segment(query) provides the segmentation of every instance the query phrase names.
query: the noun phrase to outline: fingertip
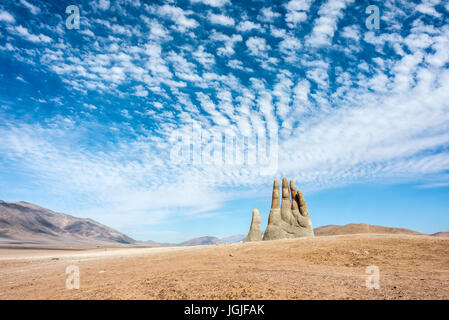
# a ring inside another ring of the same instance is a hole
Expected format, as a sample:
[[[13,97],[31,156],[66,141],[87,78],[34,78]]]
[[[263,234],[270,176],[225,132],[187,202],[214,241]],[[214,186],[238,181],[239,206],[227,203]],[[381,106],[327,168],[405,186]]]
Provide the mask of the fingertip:
[[[295,182],[292,178],[290,181],[290,187],[292,191],[295,190],[296,192],[296,187]]]
[[[253,222],[256,222],[260,223],[261,219],[260,213],[258,209],[256,208],[254,208],[252,212],[252,218]]]
[[[279,185],[279,181],[276,179],[273,184],[272,200],[272,204],[271,208],[276,208],[274,209],[280,208],[280,198]]]
[[[282,180],[282,196],[285,201],[288,197],[288,201],[290,197],[289,191],[288,180],[285,176]]]
[[[300,212],[303,216],[307,216],[308,215],[308,211],[307,207],[302,191],[298,189],[297,192],[297,199],[300,211]]]

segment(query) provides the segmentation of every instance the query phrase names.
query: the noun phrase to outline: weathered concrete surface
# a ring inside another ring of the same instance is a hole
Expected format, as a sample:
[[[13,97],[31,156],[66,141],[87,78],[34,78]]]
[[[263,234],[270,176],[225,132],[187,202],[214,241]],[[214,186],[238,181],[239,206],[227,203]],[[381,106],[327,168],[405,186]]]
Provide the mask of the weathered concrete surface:
[[[313,229],[310,217],[304,197],[301,191],[296,189],[295,181],[291,180],[290,183],[290,189],[287,177],[282,179],[282,203],[280,198],[279,181],[275,180],[273,184],[272,201],[271,209],[269,214],[268,225],[263,236],[263,240],[270,240],[305,237],[313,237],[314,235]],[[253,221],[251,226],[250,233],[253,227]],[[254,210],[253,212],[253,219],[254,221]]]
[[[253,241],[258,241],[262,240],[261,227],[261,218],[260,213],[257,208],[253,209],[251,225],[249,232],[245,240],[246,242]]]

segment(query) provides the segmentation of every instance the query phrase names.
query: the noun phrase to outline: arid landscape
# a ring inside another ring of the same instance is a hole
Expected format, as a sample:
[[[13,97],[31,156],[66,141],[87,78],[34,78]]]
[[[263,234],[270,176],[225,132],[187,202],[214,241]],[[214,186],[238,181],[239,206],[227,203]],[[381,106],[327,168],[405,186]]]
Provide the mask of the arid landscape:
[[[423,235],[391,234],[354,234],[285,240],[186,247],[133,248],[102,248],[78,250],[19,249],[0,249],[0,299],[449,299],[449,238]],[[65,269],[70,265],[78,266],[80,271],[80,289],[67,290]],[[379,290],[366,288],[366,266],[377,265],[380,271],[380,286]]]
[[[331,310],[301,300],[442,300],[446,309],[449,296],[449,0],[394,0],[380,1],[324,0],[237,1],[227,0],[98,0],[76,1],[3,0],[0,4],[0,258],[0,303],[11,305],[14,317],[22,310],[32,311],[34,316],[65,315],[54,310],[55,302],[32,303],[32,308],[23,308],[27,300],[185,300],[144,302],[146,316],[177,310],[175,316],[206,317],[223,299],[230,316],[290,320],[291,315],[279,316],[289,304],[297,317],[304,317],[304,304],[312,305],[314,315]],[[249,305],[256,309],[257,300],[277,300],[270,312],[244,312]],[[385,308],[369,305],[359,314],[386,313]],[[358,313],[348,308],[338,313],[333,307],[331,313],[345,317]],[[406,304],[394,303],[415,314]],[[436,315],[433,305],[425,315]],[[33,306],[44,305],[41,313]]]
[[[0,207],[0,299],[449,299],[449,239],[447,231],[428,236],[411,230],[355,223],[342,226],[331,225],[315,228],[315,237],[266,241],[242,242],[245,236],[237,235],[221,239],[211,236],[200,237],[177,244],[159,243],[152,241],[137,241],[115,230],[90,219],[81,219],[24,202],[11,203],[2,201]],[[367,289],[367,266],[377,266],[379,270],[379,289]],[[68,289],[65,282],[72,274],[66,272],[71,265],[79,268],[80,289]]]

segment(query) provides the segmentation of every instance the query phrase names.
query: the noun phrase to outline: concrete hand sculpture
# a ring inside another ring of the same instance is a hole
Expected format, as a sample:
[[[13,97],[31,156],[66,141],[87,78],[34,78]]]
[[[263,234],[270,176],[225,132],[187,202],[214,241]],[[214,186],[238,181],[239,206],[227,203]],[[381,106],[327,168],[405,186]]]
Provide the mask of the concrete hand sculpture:
[[[302,192],[296,189],[295,182],[290,179],[290,190],[287,178],[283,178],[282,183],[282,203],[280,200],[279,181],[275,180],[273,185],[272,202],[271,208],[268,221],[268,225],[263,236],[263,240],[271,240],[304,237],[313,237],[314,235],[312,224]],[[260,224],[260,214],[258,210],[254,208],[252,221],[250,230],[245,241],[257,241],[261,239]],[[290,192],[291,190],[291,200],[290,197]]]

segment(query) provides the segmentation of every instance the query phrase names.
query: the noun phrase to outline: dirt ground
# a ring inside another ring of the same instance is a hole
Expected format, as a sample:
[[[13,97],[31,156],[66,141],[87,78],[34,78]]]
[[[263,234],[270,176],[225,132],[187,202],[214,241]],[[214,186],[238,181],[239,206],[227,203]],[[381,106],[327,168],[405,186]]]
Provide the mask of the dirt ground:
[[[426,236],[365,234],[321,237],[249,243],[243,243],[190,247],[136,248],[105,248],[88,250],[0,249],[0,299],[449,299],[449,239]],[[80,289],[66,289],[66,268],[71,265],[78,266],[80,273]],[[379,267],[379,289],[367,289],[366,284],[366,268],[373,265]]]

